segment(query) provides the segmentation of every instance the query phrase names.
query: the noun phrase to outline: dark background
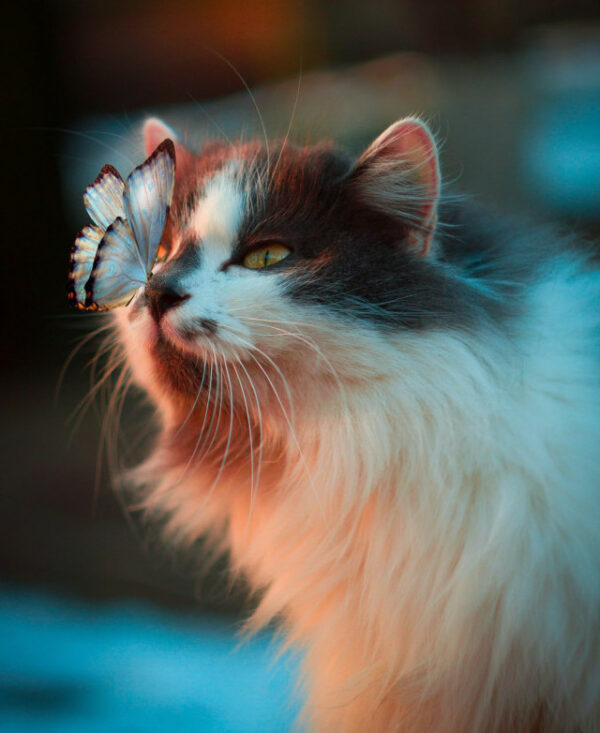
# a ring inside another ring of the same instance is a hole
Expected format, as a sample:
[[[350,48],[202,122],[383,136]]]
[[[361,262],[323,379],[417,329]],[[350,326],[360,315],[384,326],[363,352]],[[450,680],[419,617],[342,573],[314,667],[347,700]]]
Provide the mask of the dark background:
[[[161,548],[157,528],[147,528],[127,516],[110,487],[104,458],[99,451],[103,417],[102,394],[75,425],[69,418],[90,389],[88,363],[100,342],[92,341],[73,357],[56,396],[61,371],[76,342],[99,323],[91,317],[69,312],[64,293],[69,247],[85,218],[80,193],[103,162],[113,162],[107,141],[116,124],[115,148],[126,144],[142,115],[177,106],[170,119],[207,125],[196,103],[206,103],[211,115],[235,132],[237,125],[257,125],[239,74],[258,94],[270,132],[285,132],[300,69],[304,78],[293,137],[334,136],[356,149],[406,111],[424,111],[443,140],[444,169],[460,188],[471,189],[498,204],[556,218],[587,233],[598,233],[599,214],[600,126],[599,7],[597,1],[467,0],[252,2],[241,0],[97,0],[56,2],[15,4],[3,27],[3,220],[1,404],[2,408],[2,487],[0,495],[0,578],[19,584],[31,584],[97,599],[139,595],[162,603],[223,611],[239,610],[244,594],[237,588],[229,592],[223,563],[202,574],[202,551],[186,555]],[[133,398],[125,408],[121,451],[127,454],[148,414]]]

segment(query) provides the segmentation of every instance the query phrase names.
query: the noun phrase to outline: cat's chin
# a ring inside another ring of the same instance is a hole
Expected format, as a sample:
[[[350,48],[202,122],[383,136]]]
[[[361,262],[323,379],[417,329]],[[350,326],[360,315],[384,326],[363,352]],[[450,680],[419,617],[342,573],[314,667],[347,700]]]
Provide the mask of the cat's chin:
[[[165,393],[178,398],[196,395],[202,376],[202,358],[198,351],[184,348],[184,340],[166,332],[163,323],[159,325],[146,308],[134,301],[131,308],[115,311],[115,317],[129,354],[129,360],[135,371],[138,381],[153,393]]]
[[[181,397],[189,397],[193,398],[197,396],[199,386],[205,377],[203,363],[199,354],[181,348],[170,339],[166,337],[162,329],[156,328],[156,336],[150,344],[149,351],[154,371],[162,388]]]

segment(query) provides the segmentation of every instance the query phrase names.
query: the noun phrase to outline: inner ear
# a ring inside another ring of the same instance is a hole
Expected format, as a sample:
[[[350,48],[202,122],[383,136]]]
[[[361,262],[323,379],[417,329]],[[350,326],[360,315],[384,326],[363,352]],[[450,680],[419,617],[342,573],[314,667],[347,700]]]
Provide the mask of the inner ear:
[[[440,177],[437,148],[431,132],[424,122],[416,118],[406,118],[395,123],[386,130],[370,145],[357,162],[353,172],[353,177],[362,199],[374,207],[400,219],[409,231],[407,245],[423,257],[430,251],[437,218],[436,213],[440,190]]]
[[[172,128],[160,119],[152,117],[147,119],[143,124],[142,133],[146,155],[148,156],[152,154],[158,145],[166,139],[171,139],[175,146],[177,173],[181,174],[191,160],[192,154],[179,140]]]
[[[168,125],[158,118],[149,118],[143,123],[142,133],[146,155],[149,156],[153,153],[157,146],[166,139],[171,139],[175,144],[177,141],[177,137],[174,131]]]

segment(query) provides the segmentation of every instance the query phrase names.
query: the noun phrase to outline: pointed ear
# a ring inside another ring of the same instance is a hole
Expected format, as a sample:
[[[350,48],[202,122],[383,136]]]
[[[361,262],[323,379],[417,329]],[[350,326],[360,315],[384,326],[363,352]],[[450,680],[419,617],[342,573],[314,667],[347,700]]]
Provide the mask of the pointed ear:
[[[143,125],[142,131],[146,155],[149,156],[153,153],[157,146],[166,139],[171,139],[175,144],[177,141],[177,137],[174,131],[168,125],[158,118],[147,118]]]
[[[408,245],[417,253],[423,256],[430,250],[437,219],[436,213],[440,189],[440,176],[436,144],[428,127],[420,119],[411,117],[396,122],[378,137],[358,160],[352,174],[361,198],[371,206],[399,218],[408,229]]]
[[[177,172],[181,174],[191,160],[192,154],[179,140],[173,129],[161,120],[157,118],[147,118],[143,124],[142,133],[146,155],[150,156],[158,146],[161,143],[166,139],[171,139],[175,146]]]

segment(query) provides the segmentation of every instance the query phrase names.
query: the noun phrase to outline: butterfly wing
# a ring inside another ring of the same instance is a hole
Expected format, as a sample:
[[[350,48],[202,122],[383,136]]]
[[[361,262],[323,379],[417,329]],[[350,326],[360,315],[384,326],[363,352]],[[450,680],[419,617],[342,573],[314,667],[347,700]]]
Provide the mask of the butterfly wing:
[[[104,235],[103,230],[95,226],[86,226],[78,235],[71,249],[69,277],[67,287],[67,296],[71,305],[80,309],[85,309],[86,294],[85,286],[91,274],[98,246]]]
[[[118,171],[110,165],[105,165],[101,170],[96,180],[85,189],[83,197],[84,203],[89,215],[96,225],[105,231],[117,217],[126,218],[123,206],[123,193],[125,185]]]
[[[156,257],[172,198],[175,176],[175,149],[172,140],[164,140],[147,160],[130,174],[124,187],[123,200],[126,219],[129,223],[138,247],[140,259],[145,269],[145,276],[149,276]]]
[[[140,286],[144,285],[147,279],[145,267],[140,260],[133,234],[127,222],[119,216],[109,227],[99,243],[90,274],[85,286],[86,295],[85,308],[93,310],[106,310],[127,304]]]

